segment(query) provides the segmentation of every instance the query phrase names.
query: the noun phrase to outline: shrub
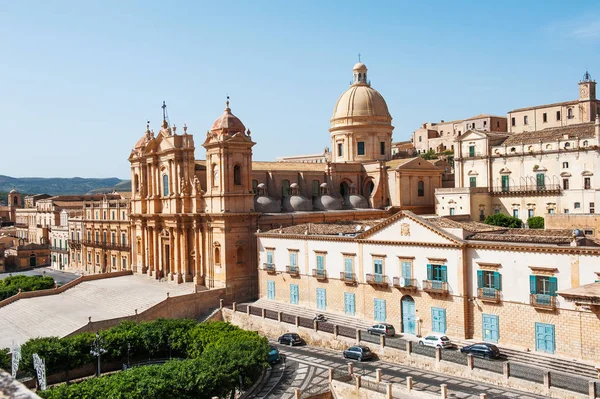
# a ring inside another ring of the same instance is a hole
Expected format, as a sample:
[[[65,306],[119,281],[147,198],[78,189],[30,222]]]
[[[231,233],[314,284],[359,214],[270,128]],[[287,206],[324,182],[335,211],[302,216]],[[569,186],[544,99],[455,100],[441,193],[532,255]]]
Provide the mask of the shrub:
[[[5,371],[10,372],[12,365],[11,360],[11,356],[9,353],[10,350],[7,348],[3,349],[0,349],[0,369],[4,369]]]
[[[513,228],[521,228],[523,223],[521,219],[510,216],[502,213],[487,216],[484,222],[485,224],[498,226],[502,227]]]
[[[528,219],[527,222],[529,228],[536,229],[543,229],[545,225],[544,222],[544,218],[541,216],[536,216]]]
[[[53,277],[41,276],[33,276],[17,275],[15,276],[10,276],[0,281],[0,301],[18,293],[19,288],[23,291],[33,291],[53,288],[55,284]]]

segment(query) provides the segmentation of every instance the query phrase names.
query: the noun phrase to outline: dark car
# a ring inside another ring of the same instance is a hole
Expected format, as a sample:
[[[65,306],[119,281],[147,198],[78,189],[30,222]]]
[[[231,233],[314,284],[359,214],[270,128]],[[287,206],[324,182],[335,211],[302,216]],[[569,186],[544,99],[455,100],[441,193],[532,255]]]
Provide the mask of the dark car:
[[[471,354],[474,356],[490,359],[494,359],[500,357],[500,352],[497,346],[489,343],[478,343],[470,345],[461,348],[461,352],[467,354]]]
[[[373,326],[368,328],[367,330],[369,334],[373,334],[384,335],[392,337],[395,335],[395,329],[393,325],[384,323],[374,324]]]
[[[277,348],[273,346],[270,346],[267,359],[269,363],[273,364],[279,361],[280,355],[279,357],[279,352]]]
[[[298,334],[294,333],[287,333],[282,335],[282,336],[278,338],[278,342],[279,344],[292,346],[297,345],[303,345],[306,343],[305,342]]]
[[[365,360],[369,360],[373,358],[373,354],[369,348],[365,346],[353,346],[343,351],[344,358],[355,359],[359,361]]]

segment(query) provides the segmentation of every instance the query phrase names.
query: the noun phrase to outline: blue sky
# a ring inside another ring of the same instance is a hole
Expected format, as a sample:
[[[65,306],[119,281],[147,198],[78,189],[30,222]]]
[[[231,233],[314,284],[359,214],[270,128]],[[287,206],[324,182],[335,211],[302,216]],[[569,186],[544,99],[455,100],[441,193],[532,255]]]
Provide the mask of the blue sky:
[[[0,145],[0,174],[21,177],[129,177],[128,155],[150,119],[153,130],[159,131],[162,100],[167,102],[170,121],[180,127],[186,122],[196,141],[196,158],[204,159],[203,138],[214,120],[222,113],[226,95],[231,97],[231,109],[253,132],[255,160],[274,160],[276,156],[319,152],[329,145],[329,119],[338,96],[347,89],[358,52],[369,69],[371,83],[385,98],[393,118],[395,141],[406,140],[422,122],[465,118],[482,113],[504,115],[509,110],[524,106],[577,99],[577,83],[587,67],[594,78],[600,77],[600,3],[555,1],[452,2],[278,1],[102,1],[7,1],[0,3],[0,50],[0,105],[3,127]]]

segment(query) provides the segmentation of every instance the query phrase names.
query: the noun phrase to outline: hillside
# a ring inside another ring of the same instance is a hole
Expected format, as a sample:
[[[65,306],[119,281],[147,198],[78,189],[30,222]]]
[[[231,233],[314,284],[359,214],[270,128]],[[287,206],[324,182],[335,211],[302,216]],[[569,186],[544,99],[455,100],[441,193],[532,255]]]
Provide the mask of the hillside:
[[[23,193],[44,193],[54,195],[85,194],[93,190],[101,188],[106,191],[113,191],[114,187],[118,185],[119,189],[130,190],[130,182],[116,178],[82,178],[78,177],[70,178],[41,178],[35,177],[19,178],[15,178],[3,175],[0,175],[0,192],[8,192],[14,188]]]

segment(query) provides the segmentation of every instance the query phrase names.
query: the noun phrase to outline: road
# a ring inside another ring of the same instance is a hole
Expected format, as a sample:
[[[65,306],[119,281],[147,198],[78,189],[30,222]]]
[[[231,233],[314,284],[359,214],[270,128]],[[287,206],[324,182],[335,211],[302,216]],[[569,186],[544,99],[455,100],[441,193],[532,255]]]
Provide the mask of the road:
[[[0,273],[0,280],[1,280],[11,275],[25,275],[29,276],[36,275],[44,275],[49,276],[54,278],[55,282],[62,285],[81,276],[74,273],[55,270],[49,267],[44,267],[42,268],[38,268],[21,272]]]
[[[488,398],[501,398],[540,399],[546,397],[512,389],[505,388],[443,374],[378,360],[359,363],[354,361],[354,373],[362,375],[366,375],[374,378],[376,369],[381,367],[384,381],[405,385],[407,375],[413,377],[414,389],[439,394],[442,382],[448,385],[448,398],[479,399],[481,393],[486,393]],[[271,343],[277,346],[281,354],[285,356],[288,367],[297,363],[295,372],[286,371],[289,375],[281,379],[268,395],[255,397],[262,398],[290,398],[294,387],[305,389],[312,386],[326,383],[328,376],[328,368],[332,367],[339,370],[347,370],[348,360],[343,358],[339,351],[332,351],[309,346],[292,347]]]

